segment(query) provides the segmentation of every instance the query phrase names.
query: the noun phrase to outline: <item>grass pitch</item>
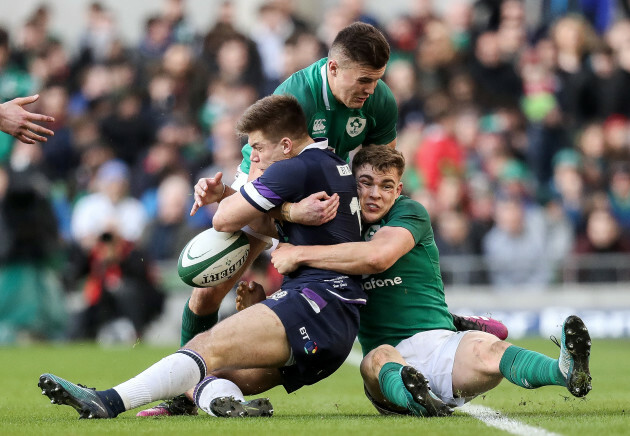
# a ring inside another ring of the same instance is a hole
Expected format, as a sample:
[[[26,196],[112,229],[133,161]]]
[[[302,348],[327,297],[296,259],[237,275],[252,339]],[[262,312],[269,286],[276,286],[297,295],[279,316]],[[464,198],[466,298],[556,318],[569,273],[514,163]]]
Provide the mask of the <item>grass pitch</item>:
[[[427,434],[434,435],[473,434],[493,435],[510,433],[493,428],[462,412],[456,412],[453,417],[424,419],[379,416],[364,396],[358,368],[347,363],[334,375],[314,386],[306,387],[288,396],[281,387],[267,392],[275,408],[275,417],[254,419],[214,419],[202,413],[197,417],[135,418],[136,411],[130,411],[113,420],[78,420],[78,415],[71,407],[51,405],[36,386],[40,373],[50,372],[73,381],[104,389],[131,377],[170,352],[175,348],[134,347],[106,348],[87,345],[41,345],[0,348],[1,387],[0,402],[0,435],[60,435],[123,434],[146,435],[175,434],[276,435],[382,435]],[[593,391],[584,399],[573,398],[564,388],[554,387],[526,390],[503,381],[499,387],[472,402],[489,407],[513,420],[553,433],[569,435],[630,435],[630,363],[630,340],[594,340],[591,361]],[[516,345],[539,351],[554,357],[558,355],[558,348],[547,339],[515,341]]]

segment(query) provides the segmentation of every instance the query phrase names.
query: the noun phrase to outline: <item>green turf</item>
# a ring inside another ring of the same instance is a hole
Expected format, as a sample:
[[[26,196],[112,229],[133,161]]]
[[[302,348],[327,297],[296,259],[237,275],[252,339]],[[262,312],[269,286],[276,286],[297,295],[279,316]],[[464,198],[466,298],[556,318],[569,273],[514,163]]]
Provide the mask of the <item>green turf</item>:
[[[51,435],[119,434],[150,435],[168,434],[283,435],[372,435],[426,434],[430,435],[479,434],[487,435],[506,434],[460,412],[449,418],[420,419],[384,417],[378,416],[364,397],[358,369],[346,364],[334,375],[315,386],[307,387],[289,396],[280,387],[268,392],[276,411],[273,418],[235,420],[215,419],[203,414],[197,417],[135,418],[135,411],[126,413],[114,420],[77,420],[78,415],[72,408],[53,405],[37,389],[38,376],[44,372],[50,372],[73,381],[101,388],[108,388],[134,375],[173,350],[138,346],[131,348],[102,348],[92,345],[54,346],[38,345],[26,347],[0,348],[1,389],[0,400],[0,435],[40,434]],[[504,380],[498,388],[472,402],[490,407],[513,419],[557,433],[569,435],[597,435],[630,434],[630,379],[628,375],[630,356],[630,341],[596,340],[594,344],[591,365],[593,377],[593,391],[584,399],[574,399],[563,388],[555,387],[527,390],[512,385]],[[556,356],[559,351],[549,340],[515,341],[519,345]]]

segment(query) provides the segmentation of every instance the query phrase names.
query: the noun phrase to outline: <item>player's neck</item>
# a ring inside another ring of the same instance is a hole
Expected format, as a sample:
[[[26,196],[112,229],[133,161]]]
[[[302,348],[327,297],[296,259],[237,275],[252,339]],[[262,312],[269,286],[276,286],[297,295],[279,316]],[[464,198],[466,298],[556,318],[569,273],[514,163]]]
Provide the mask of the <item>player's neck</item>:
[[[304,149],[305,147],[316,142],[308,135],[303,138],[302,139],[293,141],[293,146],[290,155],[290,157],[294,157],[300,154]]]

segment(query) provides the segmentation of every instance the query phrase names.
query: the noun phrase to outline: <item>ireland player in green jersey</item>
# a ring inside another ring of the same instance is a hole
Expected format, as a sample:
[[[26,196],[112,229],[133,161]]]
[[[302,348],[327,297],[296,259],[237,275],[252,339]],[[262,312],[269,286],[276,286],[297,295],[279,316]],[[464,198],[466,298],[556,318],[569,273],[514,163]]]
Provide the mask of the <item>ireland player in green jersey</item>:
[[[445,415],[450,413],[450,406],[460,406],[470,399],[495,387],[504,377],[514,384],[530,389],[548,385],[565,386],[573,396],[584,397],[591,389],[591,377],[589,372],[590,336],[580,317],[570,316],[564,322],[560,344],[560,358],[556,359],[512,345],[488,333],[480,331],[456,331],[445,300],[439,265],[439,259],[428,214],[422,205],[402,195],[401,177],[404,169],[404,157],[397,151],[379,147],[366,147],[357,153],[353,161],[353,172],[357,180],[365,242],[348,243],[329,246],[296,246],[281,244],[272,254],[273,263],[282,274],[287,274],[303,265],[351,274],[364,274],[363,286],[368,296],[368,303],[361,313],[359,338],[364,354],[361,369],[367,395],[379,411],[386,414]],[[241,302],[246,293],[241,286]]]

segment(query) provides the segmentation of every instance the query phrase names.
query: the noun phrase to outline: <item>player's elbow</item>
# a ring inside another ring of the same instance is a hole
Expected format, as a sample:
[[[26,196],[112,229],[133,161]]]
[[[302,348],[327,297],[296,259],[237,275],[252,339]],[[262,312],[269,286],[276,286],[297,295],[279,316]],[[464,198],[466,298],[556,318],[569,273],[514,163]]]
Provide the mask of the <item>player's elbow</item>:
[[[366,260],[366,267],[370,270],[365,273],[370,274],[374,274],[383,272],[393,265],[391,261],[388,256],[381,252],[371,252]]]
[[[241,227],[237,225],[234,221],[228,220],[224,214],[219,211],[213,216],[212,223],[213,227],[216,231],[225,232],[233,232],[240,229]]]

